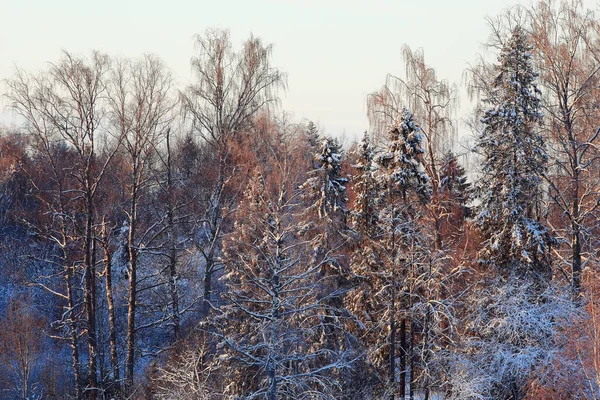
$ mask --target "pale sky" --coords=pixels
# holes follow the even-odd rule
[[[312,119],[328,134],[358,137],[367,127],[366,96],[381,87],[387,73],[402,74],[401,46],[406,43],[413,49],[424,48],[426,62],[435,68],[439,77],[460,84],[462,74],[468,63],[474,61],[489,33],[485,17],[494,16],[516,3],[531,4],[520,0],[416,0],[376,0],[366,1],[308,0],[170,1],[136,0],[0,0],[0,80],[13,76],[15,66],[33,72],[46,68],[48,62],[59,60],[61,50],[87,55],[93,49],[119,56],[137,57],[144,53],[153,53],[159,56],[171,70],[181,89],[193,79],[189,61],[194,52],[193,35],[212,27],[228,28],[236,48],[252,33],[274,46],[272,64],[288,73],[288,90],[282,96],[282,108],[292,114],[295,120]],[[7,123],[13,119],[6,109],[6,101],[1,99],[0,121]]]

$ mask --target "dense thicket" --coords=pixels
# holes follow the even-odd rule
[[[156,55],[121,60],[96,52],[85,58],[65,52],[50,68],[33,73],[19,70],[7,82],[6,96],[23,125],[0,132],[0,399],[435,399],[478,399],[595,398],[600,396],[600,340],[597,248],[599,193],[597,142],[600,130],[600,23],[579,1],[512,9],[491,22],[490,56],[467,70],[468,88],[474,99],[472,155],[457,144],[457,87],[439,78],[419,51],[404,47],[405,77],[388,76],[383,87],[368,96],[370,127],[358,144],[323,135],[312,121],[292,121],[276,107],[287,77],[271,64],[271,46],[252,36],[237,49],[226,31],[212,29],[197,37],[197,54],[191,59],[196,80],[177,93],[168,70]]]

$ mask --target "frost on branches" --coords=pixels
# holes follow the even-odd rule
[[[561,361],[561,351],[565,341],[560,339],[561,331],[570,326],[580,311],[570,299],[568,291],[561,291],[556,285],[551,285],[541,292],[538,287],[531,282],[524,281],[517,276],[511,276],[507,283],[497,280],[471,297],[474,312],[467,326],[467,341],[463,354],[451,356],[450,369],[450,386],[449,399],[522,399],[524,395],[524,388],[534,380],[538,383],[544,384],[553,365],[563,369]]]
[[[420,232],[419,219],[423,213],[423,206],[431,197],[431,185],[423,164],[422,136],[409,111],[404,110],[399,124],[390,128],[386,147],[375,157],[366,136],[360,146],[355,183],[356,199],[353,214],[359,242],[352,258],[352,270],[357,281],[355,290],[348,294],[347,305],[360,322],[361,339],[366,347],[365,370],[371,370],[371,391],[377,395],[406,393],[416,390],[416,385],[424,383],[430,357],[423,354],[429,353],[429,346],[420,341],[431,332],[430,315],[426,297],[422,287],[428,257],[425,236]]]
[[[314,155],[315,168],[309,172],[309,177],[304,185],[305,188],[309,189],[309,195],[313,201],[318,213],[318,217],[322,218],[338,211],[344,212],[346,207],[344,205],[347,201],[346,190],[346,186],[348,179],[341,174],[342,167],[341,163],[342,153],[341,145],[337,139],[324,138]]]
[[[365,132],[357,152],[357,159],[356,163],[353,167],[355,171],[353,178],[354,192],[356,196],[352,217],[354,224],[354,228],[359,234],[371,237],[375,237],[378,221],[377,208],[378,204],[379,188],[374,173],[375,168],[374,161],[375,154],[367,133]]]
[[[383,153],[379,155],[377,159],[385,185],[388,189],[401,194],[404,202],[409,191],[413,191],[423,203],[428,201],[432,192],[430,180],[424,168],[422,160],[424,151],[422,146],[423,136],[413,119],[413,115],[409,110],[404,109],[400,124],[389,131],[388,144]]]
[[[532,69],[531,49],[521,28],[516,28],[507,44],[502,49],[496,69],[497,75],[492,84],[492,96],[485,101],[490,105],[482,120],[484,127],[477,141],[476,150],[483,158],[482,176],[477,188],[481,199],[481,209],[477,219],[487,241],[480,255],[482,265],[495,265],[505,272],[518,268],[524,272],[541,274],[548,277],[550,273],[550,263],[547,255],[551,239],[547,228],[538,221],[539,211],[536,206],[540,198],[541,182],[548,158],[543,139],[537,130],[543,121],[540,109],[540,94],[535,82],[537,75]]]
[[[231,379],[225,389],[228,394],[245,398],[263,398],[271,400],[284,398],[307,399],[318,393],[318,399],[334,399],[339,386],[337,379],[341,371],[350,366],[349,356],[315,342],[314,337],[319,330],[323,315],[327,313],[327,293],[321,292],[330,277],[320,274],[322,267],[332,261],[329,253],[315,252],[315,238],[311,237],[309,226],[301,199],[301,193],[288,168],[280,177],[265,178],[260,174],[252,180],[246,194],[246,204],[237,211],[235,229],[225,242],[224,255],[225,274],[223,279],[228,289],[225,295],[227,304],[222,307],[220,316],[216,319],[217,335],[223,346],[221,360],[227,366]]]

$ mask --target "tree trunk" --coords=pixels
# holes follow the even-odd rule
[[[117,349],[116,326],[114,303],[112,289],[112,274],[111,265],[112,259],[108,243],[108,238],[105,221],[103,221],[102,230],[102,243],[105,259],[104,258],[105,268],[105,286],[108,310],[109,322],[109,341],[111,357],[111,365],[113,373],[113,380],[112,382],[115,387],[116,392],[120,392],[120,378],[119,363]]]
[[[173,330],[174,340],[178,340],[179,336],[180,320],[178,299],[177,286],[177,271],[176,266],[177,262],[176,243],[176,237],[174,217],[174,204],[173,193],[172,170],[171,159],[170,136],[170,131],[168,131],[166,136],[167,150],[167,208],[169,248],[168,263],[169,261],[169,282],[171,299],[171,303],[173,319]]]
[[[85,282],[85,295],[84,300],[87,319],[89,362],[88,391],[90,400],[96,400],[98,385],[96,364],[97,360],[97,340],[96,323],[95,304],[96,284],[95,280],[96,276],[95,265],[93,253],[94,252],[93,239],[93,219],[92,196],[88,189],[86,196],[86,224],[85,229],[84,252]]]
[[[72,366],[75,384],[75,397],[77,400],[81,399],[80,376],[79,371],[80,365],[78,349],[78,339],[77,335],[74,308],[75,304],[71,282],[73,271],[73,266],[68,266],[65,278],[67,291],[67,296],[70,334],[70,343],[72,359]]]
[[[581,254],[581,233],[579,223],[579,193],[578,188],[579,182],[577,173],[575,180],[572,208],[572,235],[571,239],[572,253],[572,289],[575,302],[579,297],[581,286],[582,259]]]
[[[137,201],[138,189],[137,184],[138,174],[137,167],[134,167],[133,174],[134,181],[131,193],[131,201],[129,219],[128,245],[129,257],[129,282],[127,332],[126,349],[127,347],[126,362],[126,382],[128,391],[132,392],[134,381],[135,342],[135,323],[136,307],[137,285],[137,259],[138,255],[135,240],[136,236],[137,214]]]
[[[403,318],[401,323],[400,330],[400,395],[400,399],[404,399],[406,391],[406,366],[407,368],[406,358],[408,353],[407,349],[406,326],[406,318]]]
[[[221,160],[219,170],[219,176],[209,204],[209,209],[207,213],[207,218],[209,225],[210,236],[209,238],[209,248],[205,255],[204,287],[202,313],[205,318],[208,316],[211,306],[212,284],[213,274],[215,266],[215,254],[219,245],[222,213],[222,195],[224,187],[224,181],[225,161]]]
[[[409,392],[410,400],[414,400],[415,378],[415,352],[414,348],[415,340],[415,323],[411,318],[410,329],[409,355],[410,367]]]

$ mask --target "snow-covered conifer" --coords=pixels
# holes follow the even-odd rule
[[[430,180],[423,165],[423,136],[414,121],[412,113],[404,108],[400,124],[389,130],[388,143],[384,151],[377,158],[377,162],[380,167],[381,175],[384,184],[389,192],[400,193],[405,203],[409,192],[414,192],[422,202],[428,201],[432,192]]]
[[[318,398],[333,399],[338,388],[336,373],[350,366],[350,362],[341,354],[314,340],[315,333],[319,331],[328,293],[322,289],[332,286],[325,281],[330,278],[321,274],[322,267],[331,262],[330,252],[315,252],[316,241],[312,238],[298,186],[288,166],[284,175],[266,178],[259,174],[252,180],[246,193],[245,204],[236,211],[236,225],[233,233],[226,238],[224,249],[225,282],[227,289],[225,296],[227,304],[221,307],[220,315],[215,318],[216,334],[224,345],[222,358],[229,366],[232,379],[225,392],[245,398],[263,398],[271,400],[283,398],[301,398],[305,392],[320,393]]]
[[[316,163],[316,168],[309,172],[309,177],[303,186],[309,190],[309,196],[317,210],[319,218],[329,216],[333,213],[340,211],[345,212],[345,203],[347,202],[346,187],[348,179],[342,175],[342,150],[341,145],[337,139],[329,138],[324,138],[314,155],[314,159]]]
[[[502,49],[499,58],[499,63],[496,67],[497,75],[492,84],[492,96],[485,101],[489,104],[482,121],[484,127],[476,143],[476,150],[483,158],[482,175],[477,187],[481,202],[478,221],[486,241],[480,256],[483,265],[494,266],[506,272],[516,269],[549,275],[548,247],[551,241],[547,228],[537,218],[535,205],[540,196],[542,177],[545,171],[548,157],[539,128],[542,122],[540,107],[540,92],[535,83],[537,75],[532,68],[531,48],[521,27],[513,30],[511,38]]]
[[[471,200],[472,194],[471,184],[468,182],[465,170],[459,163],[456,155],[451,151],[447,151],[444,156],[442,162],[440,174],[440,191],[443,197],[449,197],[461,207],[466,207]]]
[[[357,152],[357,160],[354,166],[355,173],[352,179],[354,192],[356,196],[352,215],[354,222],[354,229],[362,235],[375,236],[378,219],[377,212],[377,200],[379,193],[377,182],[374,175],[374,159],[375,155],[368,134],[365,132]]]

